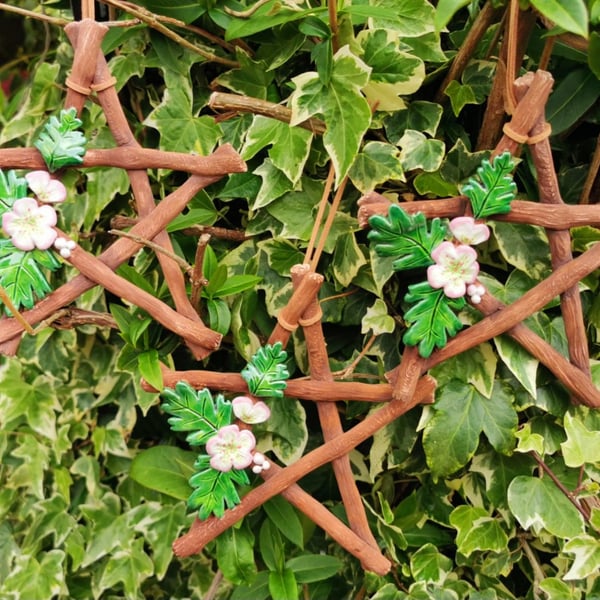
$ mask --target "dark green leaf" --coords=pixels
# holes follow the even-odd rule
[[[343,564],[339,558],[330,555],[312,554],[306,554],[290,558],[286,563],[286,567],[293,571],[298,583],[309,583],[330,578],[342,568]]]
[[[56,270],[60,265],[52,251],[35,249],[31,251],[23,251],[16,248],[9,239],[0,239],[0,284],[16,308],[24,307],[29,309],[33,307],[35,300],[45,297],[52,289],[45,274],[43,269]],[[9,308],[4,307],[5,314],[10,314]]]
[[[61,110],[59,117],[52,116],[34,143],[35,147],[39,150],[51,173],[63,167],[81,164],[85,153],[86,138],[79,129],[83,122],[76,115],[76,108],[71,108],[66,110]]]
[[[492,163],[487,159],[482,161],[482,166],[477,169],[478,180],[473,176],[463,188],[461,192],[469,198],[475,219],[495,214],[504,214],[510,212],[510,205],[516,194],[517,188],[510,174],[515,167],[510,152],[505,152],[494,158]]]
[[[587,38],[588,28],[588,16],[585,0],[531,0],[531,4],[543,15],[555,24],[565,30]]]
[[[16,175],[15,171],[11,170],[5,174],[0,168],[0,216],[5,212],[11,208],[15,200],[22,198],[27,196],[28,186],[26,179]]]
[[[434,263],[431,254],[432,250],[442,242],[446,234],[446,228],[438,218],[433,219],[429,228],[425,217],[421,212],[411,216],[399,206],[394,204],[389,207],[388,218],[377,214],[368,220],[372,230],[368,235],[369,239],[375,243],[375,251],[380,256],[398,256],[393,264],[394,270],[401,270],[427,266]]]
[[[227,401],[219,393],[214,400],[209,389],[204,388],[198,391],[194,390],[187,382],[181,381],[176,384],[175,389],[167,388],[163,390],[162,395],[165,400],[162,405],[163,410],[172,415],[168,420],[173,431],[189,431],[187,438],[188,443],[195,445],[203,444],[222,427],[230,424],[232,411],[231,403]]]
[[[303,533],[302,524],[296,512],[287,500],[280,496],[275,496],[265,503],[263,507],[269,518],[277,527],[279,531],[297,546],[303,549]]]
[[[269,518],[262,523],[259,536],[259,546],[261,556],[265,564],[270,571],[280,571],[284,568],[285,554],[284,544],[278,529]]]
[[[227,579],[236,585],[245,585],[252,584],[257,574],[253,548],[254,544],[254,536],[250,528],[243,525],[240,527],[233,527],[227,530],[217,538],[217,559],[219,567]]]
[[[415,304],[405,313],[404,318],[409,326],[402,339],[405,343],[412,346],[418,345],[420,355],[427,358],[436,346],[440,348],[446,344],[448,335],[453,336],[462,328],[463,324],[455,313],[465,305],[464,297],[453,299],[446,296],[442,289],[433,289],[426,281],[409,286],[409,291],[405,296],[405,301]]]
[[[220,298],[210,298],[206,300],[206,305],[208,312],[208,324],[211,329],[225,336],[229,330],[231,323],[231,312],[226,302]]]
[[[278,341],[277,344],[264,346],[259,349],[245,368],[241,372],[242,376],[247,383],[251,394],[258,396],[279,398],[283,397],[283,391],[287,386],[286,380],[289,376],[285,362],[287,359],[287,354],[282,348],[282,344]]]

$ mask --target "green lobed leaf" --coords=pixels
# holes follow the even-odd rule
[[[358,273],[361,268],[367,261],[356,240],[355,234],[352,231],[339,236],[336,242],[333,259],[333,272],[336,280],[344,286],[349,286]]]
[[[587,463],[593,463],[600,462],[600,431],[590,431],[580,419],[568,412],[564,415],[564,426],[567,439],[565,442],[561,443],[561,447],[565,464],[570,467],[579,467]]]
[[[490,551],[499,553],[507,549],[508,537],[500,525],[499,521],[489,516],[486,510],[480,507],[462,505],[454,509],[450,517],[450,524],[458,530],[456,540],[458,551],[469,557],[474,551]]]
[[[79,129],[83,123],[77,116],[75,107],[60,111],[59,117],[51,116],[33,145],[39,150],[50,172],[53,172],[63,167],[81,164],[85,153],[86,139]]]
[[[199,445],[204,443],[222,427],[231,424],[232,410],[231,403],[218,394],[215,399],[207,388],[196,391],[186,382],[181,381],[176,384],[175,389],[165,388],[162,393],[164,400],[161,406],[164,411],[172,415],[168,420],[170,426],[173,431],[191,431],[185,439],[192,445]]]
[[[287,355],[281,343],[278,342],[273,345],[267,345],[260,348],[242,371],[241,374],[248,386],[250,393],[256,396],[283,398],[283,391],[287,386],[286,380],[290,376],[286,366]]]
[[[452,569],[452,561],[446,556],[440,553],[436,547],[431,543],[427,543],[418,549],[410,558],[410,568],[415,581],[420,581],[433,582],[438,584],[442,584]]]
[[[479,104],[475,93],[471,86],[460,83],[456,80],[452,80],[444,90],[444,94],[449,97],[454,115],[458,118],[458,116],[466,104]]]
[[[365,334],[371,331],[373,335],[380,335],[384,333],[392,333],[394,330],[396,325],[394,319],[388,313],[388,309],[383,299],[377,298],[372,306],[369,307],[362,319],[361,324],[361,333]]]
[[[197,454],[173,446],[157,445],[142,451],[136,455],[132,462],[129,476],[142,485],[148,488],[181,500],[187,500],[192,490],[188,482],[194,471],[194,464]]]
[[[462,187],[462,193],[468,197],[471,203],[474,217],[479,218],[495,214],[504,214],[510,212],[510,205],[516,194],[517,188],[510,174],[515,167],[510,152],[506,152],[495,157],[491,163],[486,159],[482,161],[481,167],[477,169],[478,180],[472,176],[467,184]]]
[[[210,456],[202,454],[198,456],[194,466],[196,473],[190,477],[189,483],[193,490],[188,499],[188,506],[192,509],[197,510],[199,520],[205,520],[212,514],[219,518],[223,516],[226,508],[232,508],[241,502],[236,485],[249,485],[249,480],[246,471],[235,469],[225,472],[214,469],[210,466]]]
[[[397,144],[406,130],[412,130],[421,132],[433,137],[436,133],[442,117],[443,109],[441,105],[431,102],[415,100],[409,103],[405,109],[397,111],[392,114],[384,120],[384,126],[388,141],[393,144]]]
[[[389,29],[396,32],[402,37],[417,37],[434,31],[434,7],[426,0],[416,3],[412,0],[371,0],[368,5],[352,7],[353,14],[360,8],[366,9],[366,13],[369,18],[369,26],[373,29],[378,28]]]
[[[16,558],[16,563],[11,572],[4,582],[1,589],[10,594],[11,598],[19,597],[34,600],[46,600],[60,595],[64,590],[65,581],[62,565],[66,558],[65,552],[58,549],[53,549],[41,555],[41,561],[34,557],[22,554]]]
[[[404,315],[404,319],[409,326],[403,337],[404,343],[413,346],[418,346],[420,355],[425,358],[430,356],[435,347],[442,348],[447,342],[448,335],[453,336],[464,326],[454,311],[460,310],[466,303],[463,297],[453,299],[446,296],[442,289],[435,290],[426,282],[409,285],[409,290],[405,297],[406,302],[414,304]]]
[[[293,463],[302,456],[309,437],[306,419],[306,413],[301,403],[295,399],[285,396],[268,402],[272,414],[266,424],[266,429],[271,438],[271,448],[279,460],[287,465]],[[270,449],[265,446],[265,450]]]
[[[364,193],[373,190],[379,185],[390,180],[405,181],[404,173],[400,159],[400,152],[394,145],[383,142],[372,141],[366,143],[362,150],[357,155],[350,169],[348,174],[355,187]]]
[[[44,270],[55,270],[61,265],[51,250],[41,250],[23,251],[16,248],[9,239],[0,239],[0,284],[16,308],[32,308],[36,300],[44,297],[52,290]],[[10,314],[9,308],[5,306],[4,313]]]
[[[23,177],[18,177],[13,169],[5,173],[0,168],[0,216],[6,211],[11,209],[15,200],[28,196],[28,187],[27,180]]]
[[[446,227],[439,218],[432,218],[429,229],[427,220],[422,213],[410,215],[398,205],[392,204],[389,209],[387,217],[380,215],[374,215],[368,220],[372,229],[367,236],[374,244],[376,253],[380,256],[385,257],[392,256],[396,257],[393,264],[394,270],[402,270],[428,266],[434,263],[430,253],[445,239],[447,231]]]
[[[403,167],[406,171],[418,169],[428,172],[436,171],[440,166],[444,157],[445,145],[443,141],[436,139],[429,139],[422,133],[418,131],[407,129],[397,144],[402,148],[400,159]]]
[[[508,490],[508,504],[510,509],[523,528],[530,529],[537,535],[543,529],[556,536],[570,538],[583,533],[584,526],[582,516],[568,499],[548,477],[540,478],[524,476],[518,476],[510,484]]]

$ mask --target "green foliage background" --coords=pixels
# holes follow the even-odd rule
[[[230,15],[248,7],[235,0],[145,0],[139,5],[213,33],[219,43],[197,31],[165,24],[201,49],[204,56],[141,24],[109,31],[103,44],[134,134],[144,146],[204,154],[229,141],[248,162],[248,173],[229,177],[198,194],[170,229],[178,254],[193,264],[197,239],[186,228],[194,224],[246,231],[247,240],[213,236],[203,263],[209,281],[201,301],[206,321],[225,335],[222,349],[198,365],[175,338],[138,310],[97,289],[85,293],[76,307],[99,313],[114,327],[47,328],[23,340],[17,358],[0,358],[0,597],[5,599],[270,598],[470,599],[600,598],[600,509],[600,413],[575,406],[547,370],[511,340],[500,336],[435,368],[438,393],[434,406],[414,409],[355,450],[351,457],[374,533],[395,567],[384,579],[369,573],[283,500],[275,498],[191,559],[174,559],[169,544],[193,519],[185,505],[194,457],[183,437],[171,432],[156,395],[140,390],[139,375],[159,384],[158,359],[175,366],[239,372],[272,330],[275,315],[291,295],[290,266],[302,260],[331,158],[338,182],[350,178],[318,268],[327,277],[320,296],[332,369],[341,372],[354,361],[373,334],[377,338],[355,371],[376,381],[398,364],[404,330],[402,300],[412,279],[395,275],[389,259],[375,257],[356,220],[356,199],[371,188],[402,200],[453,195],[488,155],[474,147],[497,61],[497,21],[485,34],[459,81],[451,82],[441,103],[434,100],[442,79],[482,5],[478,0],[439,0],[436,8],[425,0],[355,0],[337,3],[337,35],[332,32],[325,3],[268,1],[247,18]],[[556,83],[547,110],[561,191],[566,202],[578,202],[600,128],[600,0],[530,1],[566,32],[588,35],[588,53],[557,41],[549,66]],[[30,146],[48,117],[61,109],[73,52],[60,27],[12,15],[5,20],[22,33],[11,55],[1,55],[0,144],[4,147]],[[83,247],[95,253],[110,243],[111,218],[134,215],[127,178],[121,169],[66,170],[69,198],[60,210],[60,227],[77,235]],[[481,261],[487,287],[505,303],[519,297],[551,270],[546,234],[536,227],[498,222]],[[272,418],[258,433],[261,445],[286,464],[322,442],[314,407],[286,398],[271,402]],[[324,136],[249,112],[218,116],[207,105],[213,89],[289,105],[294,125],[312,116],[326,122]],[[118,272],[162,299],[168,295],[152,252],[143,250]],[[597,272],[583,282],[582,293],[594,377],[598,379],[600,307]],[[532,329],[564,354],[567,346],[560,312],[554,302],[527,321]],[[333,474],[324,467],[303,480],[302,486],[341,517],[343,512]],[[113,145],[100,107],[89,102],[81,117],[90,148]],[[536,200],[535,172],[526,153],[515,173],[521,196]],[[524,69],[536,69],[547,32],[538,19],[527,48]],[[293,377],[307,372],[303,336],[293,335],[287,366]],[[151,174],[156,199],[181,184],[182,175],[158,169]],[[10,3],[56,17],[71,17],[66,1]],[[573,229],[574,249],[579,252],[600,239],[598,228]],[[373,407],[357,402],[343,407],[345,428],[359,421]],[[76,273],[65,267],[52,275],[55,288]],[[466,310],[461,319],[477,318]]]

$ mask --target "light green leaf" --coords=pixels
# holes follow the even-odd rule
[[[528,352],[519,344],[511,338],[504,336],[500,336],[493,339],[495,346],[502,361],[531,395],[535,398],[537,387],[537,374],[539,361]]]
[[[588,33],[588,17],[586,5],[584,0],[531,0],[531,4],[542,14],[558,26],[567,31],[586,37]]]
[[[564,576],[564,580],[582,580],[597,573],[600,568],[600,541],[588,535],[582,535],[568,541],[563,548],[563,552],[576,555],[573,564],[569,570]]]
[[[410,557],[410,568],[415,581],[421,581],[432,582],[438,584],[443,584],[448,574],[452,569],[452,560],[439,552],[433,544],[427,543],[421,547]]]
[[[556,536],[570,538],[583,533],[584,526],[582,516],[566,497],[547,476],[542,479],[524,476],[518,476],[511,483],[508,489],[508,506],[523,528],[527,529],[531,528],[536,535],[543,529]]]
[[[356,157],[348,174],[354,186],[364,193],[373,190],[379,185],[390,180],[404,181],[405,177],[400,158],[400,151],[392,145],[384,142],[371,141],[366,143],[362,150]]]
[[[458,550],[467,557],[476,551],[485,551],[500,552],[507,549],[508,537],[500,525],[499,521],[489,516],[484,508],[462,505],[453,510],[450,516],[450,524],[457,529],[458,533],[456,538]]]
[[[148,488],[181,500],[187,500],[192,490],[188,482],[194,471],[194,464],[197,454],[172,446],[159,445],[144,450],[137,454],[132,462],[129,476],[142,485]]]
[[[443,141],[435,139],[429,139],[419,131],[407,129],[397,144],[402,148],[400,158],[404,170],[421,169],[428,172],[436,171],[440,166],[444,157],[445,145]]]
[[[349,232],[339,236],[337,239],[333,259],[333,270],[336,280],[345,287],[349,286],[361,267],[368,262],[359,247],[353,232]]]
[[[436,30],[438,32],[444,29],[445,27],[457,11],[468,4],[470,0],[439,0],[436,9],[434,21]]]
[[[280,571],[270,571],[269,576],[269,588],[272,598],[276,598],[279,600],[298,600],[299,596],[297,582],[293,571],[289,568],[285,568]]]
[[[227,579],[235,585],[248,585],[252,583],[257,573],[253,550],[254,542],[254,535],[248,527],[243,526],[238,528],[232,527],[223,532],[217,539],[217,560],[219,567]]]
[[[63,564],[65,557],[65,553],[57,548],[44,553],[40,562],[36,557],[23,554],[17,557],[15,565],[6,579],[0,591],[8,592],[11,598],[21,598],[31,600],[47,600],[66,593]]]
[[[539,582],[539,588],[544,592],[547,600],[579,600],[580,596],[579,591],[575,589],[570,585],[555,577],[548,577]]]
[[[156,349],[151,349],[143,352],[138,355],[138,365],[141,376],[156,390],[161,391],[163,388],[163,381],[158,352]]]
[[[335,55],[330,79],[327,85],[323,84],[316,72],[307,72],[292,79],[296,87],[291,96],[292,117],[290,124],[295,125],[315,115],[321,115],[325,121],[327,128],[323,138],[323,142],[333,162],[336,172],[337,185],[348,171],[358,150],[363,136],[371,121],[371,110],[361,91],[369,79],[370,68],[349,51],[348,46],[343,46]]]
[[[389,29],[396,32],[402,37],[416,37],[434,31],[434,18],[435,10],[433,6],[425,0],[416,3],[412,0],[371,0],[368,7],[369,25],[370,29]]]
[[[586,463],[591,463],[600,462],[600,431],[590,431],[580,419],[568,412],[564,415],[564,425],[567,436],[567,440],[561,444],[565,464],[570,467],[579,467]]]
[[[545,453],[545,445],[543,436],[541,434],[532,432],[530,423],[525,423],[515,434],[517,441],[517,445],[515,449],[516,452],[528,453],[533,451],[538,453],[542,457]]]
[[[361,333],[365,334],[371,331],[373,335],[380,335],[384,333],[392,333],[395,328],[395,321],[388,313],[387,307],[384,301],[378,298],[375,301],[373,305],[368,308],[361,322]]]
[[[144,551],[144,539],[139,538],[134,541],[130,547],[117,550],[109,556],[108,560],[98,583],[96,592],[111,588],[118,583],[122,583],[125,593],[125,598],[133,600],[138,597],[138,591],[142,582],[154,573],[154,566],[151,559]]]
[[[268,205],[288,192],[292,191],[295,187],[293,183],[284,172],[275,166],[270,159],[266,159],[262,164],[254,170],[254,174],[260,176],[262,180],[262,184],[252,206],[253,211]]]
[[[251,359],[241,372],[242,377],[246,381],[250,393],[256,396],[265,397],[272,397],[281,399],[287,386],[287,380],[289,373],[286,366],[287,354],[281,342],[277,342],[272,345],[268,344],[260,348]]]

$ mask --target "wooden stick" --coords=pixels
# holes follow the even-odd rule
[[[377,543],[369,527],[361,497],[356,485],[348,454],[345,454],[331,462],[351,528],[364,542],[377,549]],[[302,315],[300,322],[303,328],[307,349],[311,379],[315,381],[326,381],[333,382],[321,320],[322,312],[315,292],[309,305]],[[334,403],[317,403],[317,409],[325,443],[341,435],[343,431],[338,410]],[[303,279],[311,273],[311,268],[306,265],[297,265],[291,270],[292,280],[295,287],[299,287]]]
[[[206,544],[272,497],[281,493],[307,474],[319,467],[349,452],[359,444],[418,404],[432,401],[436,382],[430,376],[424,376],[419,381],[415,394],[409,403],[392,401],[368,416],[359,424],[305,455],[293,464],[275,474],[258,487],[250,491],[237,506],[229,510],[220,518],[212,517],[202,522],[202,527],[192,530],[174,542],[173,549],[177,556],[190,555],[201,551]]]

